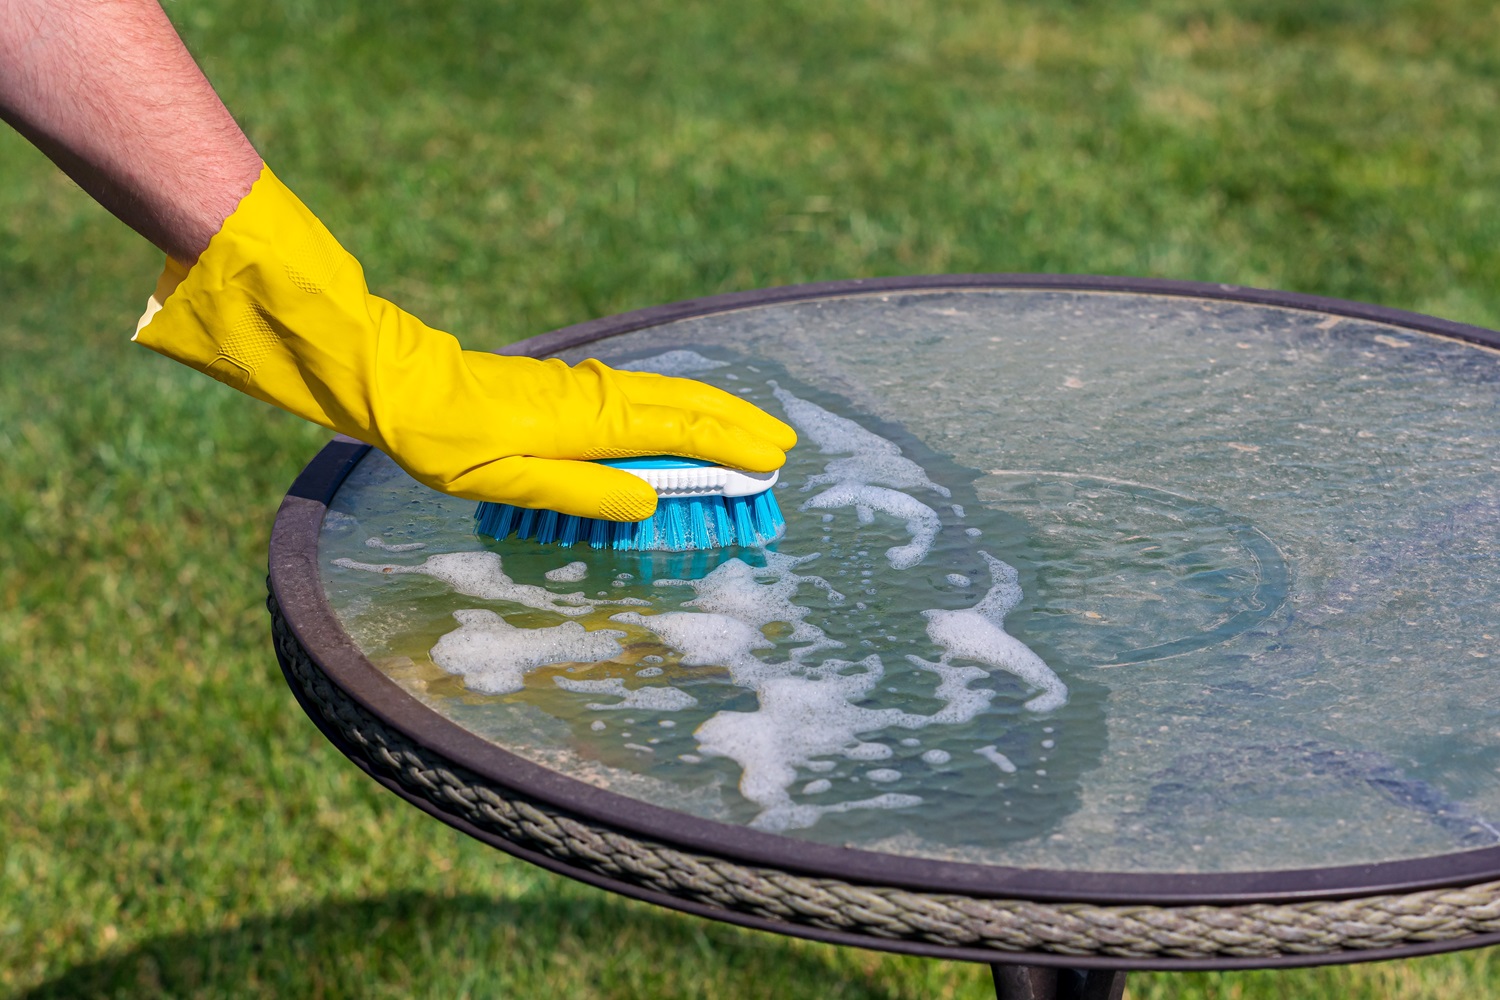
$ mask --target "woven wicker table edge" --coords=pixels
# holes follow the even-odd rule
[[[475,828],[571,868],[729,914],[745,914],[772,923],[877,939],[1011,955],[1027,953],[1134,960],[1271,959],[1284,956],[1324,956],[1416,946],[1500,932],[1500,882],[1332,901],[1168,906],[1063,903],[931,893],[813,877],[748,865],[655,842],[542,804],[494,783],[417,744],[371,715],[328,679],[294,636],[273,595],[267,602],[277,656],[303,698],[371,772]]]

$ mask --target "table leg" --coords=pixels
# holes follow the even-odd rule
[[[991,964],[997,1000],[1123,1000],[1126,975],[1123,971],[1093,969],[1089,970],[1034,966]]]

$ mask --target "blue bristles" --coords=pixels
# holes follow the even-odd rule
[[[778,539],[786,523],[771,489],[746,497],[659,498],[656,513],[640,522],[611,522],[487,502],[480,503],[475,515],[477,533],[499,540],[508,537],[567,547],[581,543],[598,550],[679,552],[730,547],[760,547]]]

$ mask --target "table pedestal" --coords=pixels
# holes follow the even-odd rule
[[[1126,978],[1126,972],[1095,969],[1089,970],[1035,966],[991,964],[997,1000],[1123,1000]]]

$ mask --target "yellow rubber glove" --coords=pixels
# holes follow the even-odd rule
[[[614,370],[595,360],[568,364],[462,350],[454,336],[432,329],[367,289],[361,266],[302,203],[265,167],[258,180],[191,269],[170,259],[134,338],[146,346],[271,404],[382,449],[416,479],[444,493],[595,518],[638,521],[654,511],[657,496],[639,477],[585,460],[659,454],[696,458],[758,473],[780,468],[797,437],[790,427],[737,396],[693,380]]]

